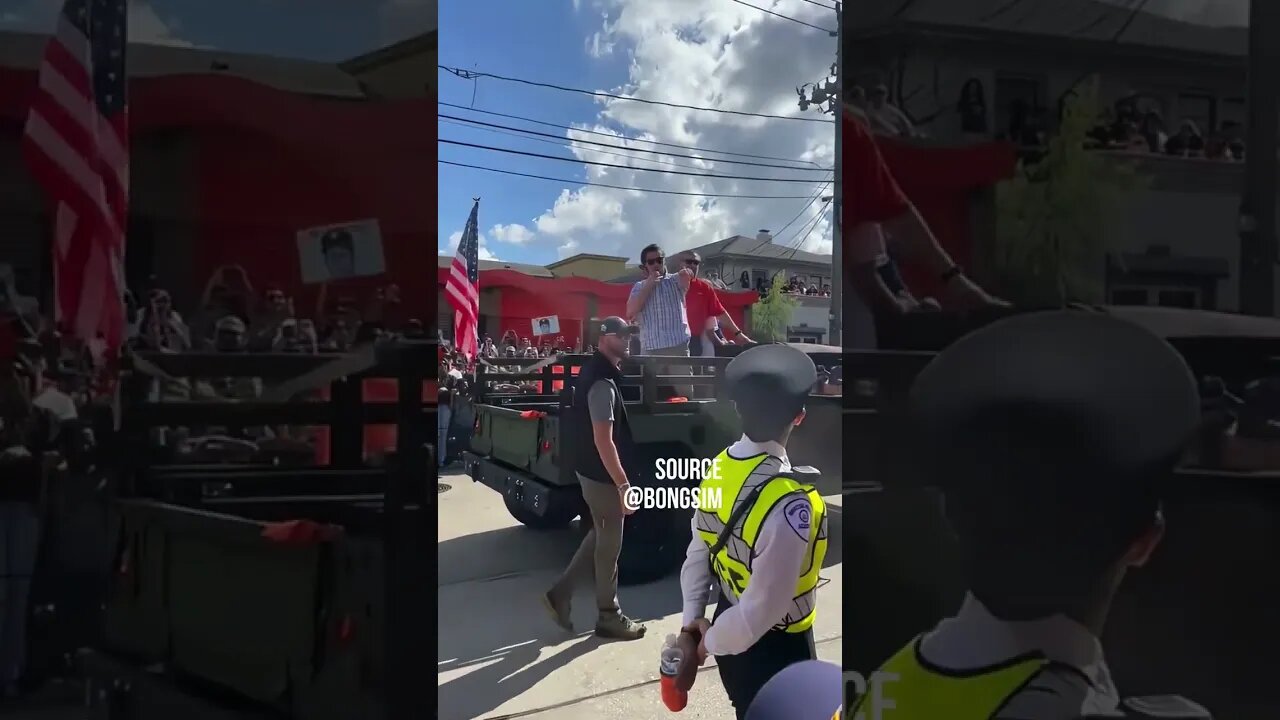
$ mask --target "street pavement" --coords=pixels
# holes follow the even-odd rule
[[[438,664],[439,720],[579,720],[626,717],[635,720],[664,720],[675,716],[661,704],[658,688],[658,655],[664,639],[681,626],[681,595],[675,574],[659,582],[620,588],[620,601],[625,613],[649,626],[646,638],[630,642],[604,641],[591,635],[595,614],[588,587],[579,588],[571,614],[577,633],[570,635],[552,625],[538,599],[568,561],[581,537],[575,530],[533,531],[511,519],[499,495],[455,470],[442,473],[440,480],[452,487],[439,496],[438,576]],[[819,657],[838,664],[841,660],[842,512],[840,495],[826,499],[831,509],[830,542],[815,631]],[[678,717],[690,720],[731,720],[734,716],[711,660],[701,671],[686,708]]]

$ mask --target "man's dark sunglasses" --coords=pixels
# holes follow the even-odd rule
[[[644,265],[658,265],[662,264],[665,260],[665,258],[661,256],[650,258],[644,261]]]

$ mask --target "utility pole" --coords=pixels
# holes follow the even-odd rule
[[[835,143],[832,214],[832,257],[833,265],[829,317],[829,344],[842,348],[842,313],[844,274],[841,234],[842,190],[842,137],[844,94],[844,74],[841,36],[842,22],[842,2],[835,2],[837,51],[836,60],[836,97],[834,101]]]
[[[1249,59],[1247,96],[1248,122],[1246,153],[1246,177],[1239,217],[1240,246],[1239,309],[1242,313],[1261,316],[1273,316],[1275,311],[1275,271],[1277,260],[1277,136],[1280,124],[1280,42],[1280,3],[1274,0],[1250,0]]]

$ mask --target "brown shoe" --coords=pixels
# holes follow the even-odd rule
[[[619,613],[613,615],[603,616],[598,619],[595,630],[595,634],[605,638],[623,640],[635,640],[644,637],[647,628],[643,625],[638,623]]]
[[[568,632],[573,632],[573,627],[570,618],[570,608],[568,604],[557,603],[549,590],[541,596],[541,601],[543,606],[555,624],[562,629]]]

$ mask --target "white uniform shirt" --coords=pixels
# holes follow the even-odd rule
[[[756,553],[748,586],[736,603],[719,616],[706,634],[705,646],[709,655],[735,655],[746,651],[785,618],[790,609],[808,546],[809,520],[813,516],[811,504],[805,495],[797,493],[794,498],[777,504],[763,520],[754,548]],[[696,531],[696,517],[692,525],[692,537],[680,575],[683,600],[683,623],[687,625],[707,615],[706,610],[712,590],[720,585],[710,566],[709,548]],[[744,436],[727,450],[733,458],[746,458],[766,453],[782,461],[779,472],[789,471],[791,467],[784,447],[776,442],[757,443]],[[796,512],[795,503],[803,503],[808,512]]]
[[[1064,687],[1075,678],[1047,673],[1036,679],[1022,692],[1031,703],[1037,699],[1033,696],[1067,698],[1080,703],[1080,714],[1113,712],[1119,705],[1120,697],[1105,661],[1100,641],[1092,632],[1076,621],[1063,615],[1032,621],[1008,621],[995,617],[974,595],[968,594],[956,616],[941,621],[936,628],[923,637],[920,648],[921,655],[932,664],[951,670],[971,670],[998,664],[1018,656],[1038,651],[1049,660],[1078,670],[1087,680],[1087,686],[1082,682],[1076,687]]]

